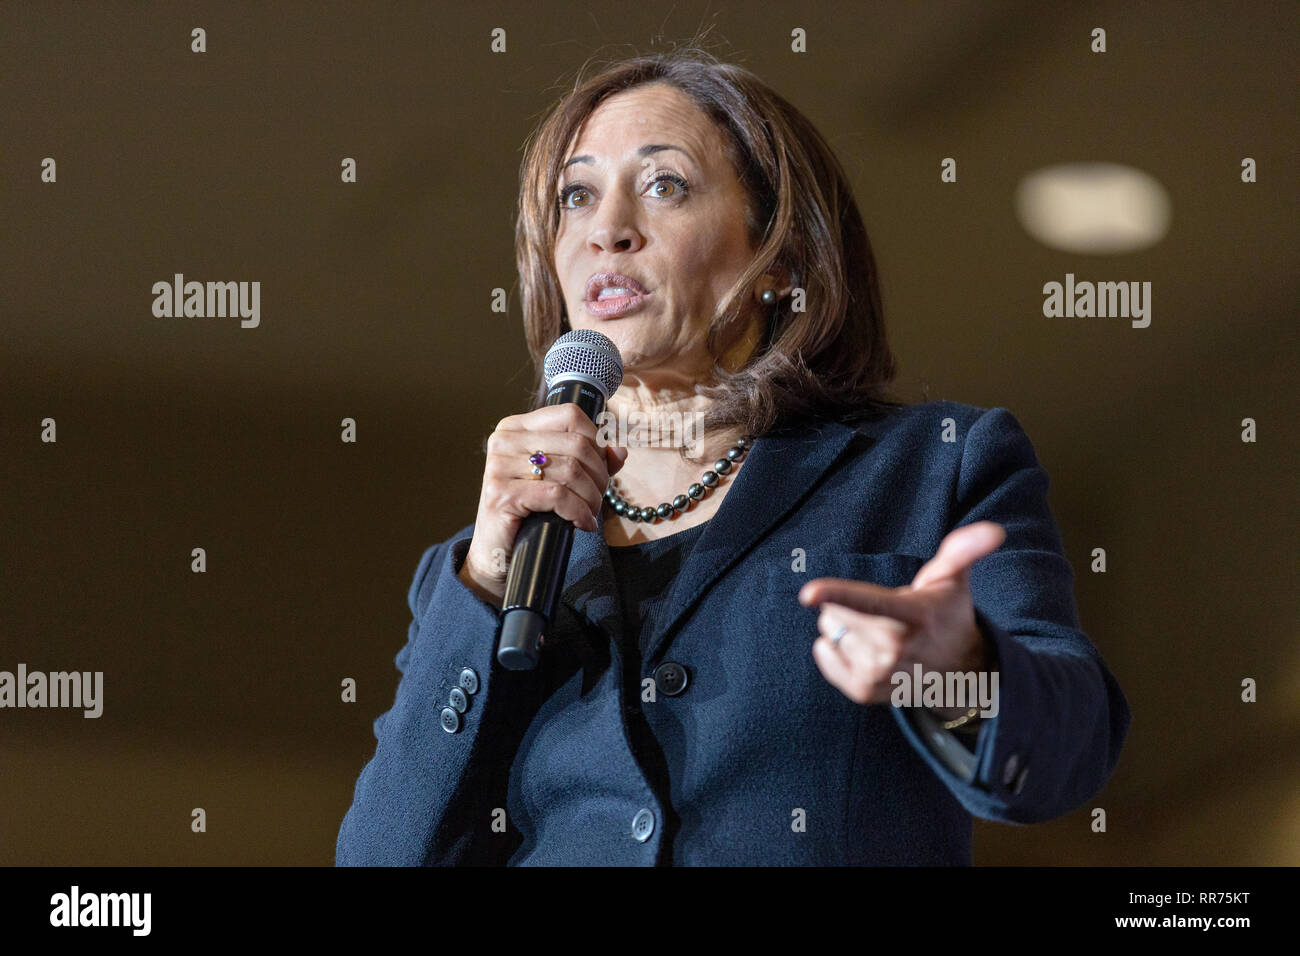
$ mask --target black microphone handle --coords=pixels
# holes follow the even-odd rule
[[[545,634],[550,626],[562,588],[575,530],[572,523],[553,512],[534,512],[524,518],[515,541],[503,598],[496,660],[508,670],[532,670],[537,667]],[[580,379],[566,379],[548,390],[544,405],[574,402],[594,423],[604,408],[605,400],[600,390]]]

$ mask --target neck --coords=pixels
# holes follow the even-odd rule
[[[627,461],[615,477],[615,485],[626,498],[640,505],[653,506],[682,494],[731,447],[743,432],[739,427],[702,432],[702,419],[710,405],[709,400],[696,392],[693,383],[652,383],[642,378],[628,377],[607,406],[616,429],[615,440],[629,449]]]
[[[655,506],[687,491],[744,433],[740,426],[703,432],[702,421],[711,401],[699,392],[699,383],[712,383],[712,360],[701,354],[694,363],[679,355],[673,362],[625,369],[624,380],[606,407],[617,426],[616,441],[628,447],[628,457],[614,482],[625,498],[641,506]],[[740,368],[756,346],[759,332],[757,323],[752,319],[741,336],[724,351],[722,367],[732,370]],[[731,483],[729,477],[690,510],[702,515],[712,511]]]

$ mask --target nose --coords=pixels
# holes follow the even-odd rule
[[[591,222],[591,227],[588,236],[588,242],[594,252],[635,251],[645,243],[636,223],[637,207],[635,201],[618,190],[604,198]]]

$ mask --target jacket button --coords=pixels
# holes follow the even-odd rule
[[[645,843],[653,832],[655,825],[655,819],[653,813],[648,809],[642,808],[635,816],[632,822],[632,836],[639,842]]]
[[[465,692],[459,687],[455,687],[450,691],[448,704],[451,708],[457,712],[463,714],[467,710],[468,704],[468,697]]]
[[[669,661],[661,664],[655,669],[653,677],[656,687],[666,695],[672,697],[679,695],[685,690],[689,680],[685,667],[675,662]]]
[[[1017,771],[1019,767],[1019,760],[1018,755],[1013,753],[1009,756],[1004,765],[1002,777],[1002,784],[1006,787],[1011,787],[1015,779]]]
[[[467,694],[472,695],[478,692],[479,686],[479,681],[478,676],[472,668],[466,667],[460,672],[459,679],[459,685]]]
[[[460,716],[456,711],[449,707],[444,707],[441,712],[441,725],[445,732],[453,734],[459,731],[461,724]]]

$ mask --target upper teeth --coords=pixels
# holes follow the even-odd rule
[[[629,289],[622,287],[605,287],[600,290],[598,294],[598,299],[608,298],[606,297],[624,296],[632,294]]]

